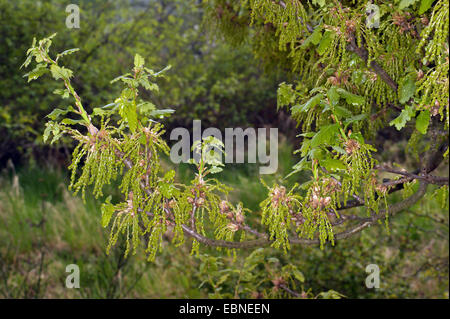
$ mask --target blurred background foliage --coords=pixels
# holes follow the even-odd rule
[[[321,250],[316,247],[296,247],[287,255],[269,248],[252,251],[238,251],[236,260],[224,253],[211,248],[205,248],[200,256],[186,258],[190,251],[189,244],[176,248],[169,243],[154,263],[147,263],[141,253],[124,260],[122,247],[117,247],[106,256],[106,231],[100,227],[100,201],[89,199],[86,203],[68,193],[66,169],[72,146],[66,139],[55,146],[42,145],[43,120],[51,108],[68,102],[51,93],[59,86],[49,78],[28,83],[19,68],[34,37],[40,38],[59,32],[54,51],[78,47],[80,51],[65,58],[65,63],[75,72],[74,85],[89,109],[109,104],[118,94],[119,87],[109,84],[112,79],[130,69],[135,52],[141,54],[156,71],[170,64],[171,69],[159,83],[160,94],[148,98],[159,108],[172,108],[176,110],[173,116],[165,121],[168,129],[179,126],[191,127],[193,119],[202,119],[202,125],[218,127],[276,126],[282,134],[279,152],[279,169],[276,175],[267,177],[269,183],[287,175],[298,159],[291,153],[295,148],[296,127],[283,112],[276,112],[276,90],[279,83],[291,77],[279,68],[266,69],[245,42],[236,47],[217,37],[209,24],[204,24],[200,1],[187,0],[120,1],[81,0],[77,2],[81,9],[81,29],[65,28],[65,1],[0,0],[0,294],[0,298],[120,298],[128,297],[147,298],[260,298],[264,297],[339,298],[448,298],[448,213],[434,201],[425,199],[411,208],[409,213],[390,221],[390,232],[384,227],[371,228],[356,237]],[[230,198],[255,211],[266,196],[265,190],[256,177],[258,168],[253,165],[228,165],[218,178],[235,189]],[[80,289],[65,289],[66,264],[79,264],[82,273]],[[381,268],[381,289],[366,289],[364,282],[367,275],[364,268],[374,262]],[[193,174],[187,164],[175,167],[178,180],[187,183]],[[279,287],[285,281],[297,289],[290,293]],[[118,196],[117,186],[111,185],[109,192]],[[303,178],[298,176],[287,181],[291,184]],[[173,164],[166,158],[163,164],[170,168]],[[401,146],[392,151],[403,155]]]
[[[58,37],[53,49],[58,52],[71,48],[80,48],[78,53],[65,57],[65,63],[75,72],[74,85],[89,113],[94,107],[100,107],[112,102],[119,92],[119,86],[110,84],[111,80],[130,69],[135,53],[139,53],[157,71],[168,65],[173,67],[159,83],[160,95],[143,97],[149,99],[159,108],[171,108],[176,110],[175,115],[165,124],[169,127],[192,125],[192,119],[201,118],[204,124],[221,128],[248,125],[274,124],[277,85],[286,76],[281,72],[263,73],[249,46],[232,47],[220,39],[215,39],[202,20],[203,12],[197,1],[166,0],[148,1],[79,1],[81,21],[80,29],[66,29],[66,2],[56,0],[44,1],[23,0],[14,2],[2,0],[0,4],[0,49],[0,88],[0,132],[2,139],[0,146],[0,165],[4,165],[9,157],[16,163],[28,156],[50,151],[42,145],[43,120],[50,108],[67,102],[61,101],[58,95],[48,94],[60,87],[49,78],[28,83],[19,68],[34,37],[42,38],[57,31]]]

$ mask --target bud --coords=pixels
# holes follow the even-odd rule
[[[348,155],[350,155],[359,149],[360,147],[359,143],[355,140],[353,139],[348,139],[345,143],[345,151],[346,151]]]
[[[384,185],[380,184],[381,185],[376,186],[376,190],[384,194],[386,194],[386,193],[388,189],[388,187]]]
[[[174,201],[173,199],[169,201],[168,204],[169,208],[173,209],[176,205],[175,199]]]
[[[298,227],[303,224],[304,224],[305,220],[306,219],[302,216],[300,214],[297,218],[296,226]]]
[[[98,132],[98,138],[101,139],[102,139],[108,135],[108,132],[106,130],[102,129]]]
[[[318,208],[320,204],[320,200],[319,196],[315,193],[313,193],[310,205],[314,209]]]
[[[323,208],[329,205],[331,201],[331,197],[324,197],[326,198],[321,198],[321,208]]]
[[[423,78],[424,74],[423,70],[419,69],[419,71],[417,73],[417,80],[419,80]]]
[[[93,136],[97,135],[98,131],[98,129],[94,126],[91,124],[89,124],[88,128],[88,132]]]
[[[146,127],[145,127],[141,130],[145,133],[144,134],[148,136],[150,132],[150,129]]]
[[[273,283],[275,287],[279,288],[281,285],[285,284],[285,280],[281,277],[276,277],[276,278],[272,280],[272,284]]]
[[[353,20],[348,20],[345,22],[347,29],[346,31],[350,33],[354,32],[356,27],[356,22]]]
[[[325,186],[324,189],[324,194],[328,194],[333,193],[338,190],[339,190],[339,185],[338,181],[333,178],[325,178],[324,181]]]
[[[239,229],[239,226],[233,223],[231,223],[227,225],[227,227],[230,231],[235,232]]]
[[[227,212],[229,210],[228,203],[224,200],[222,201],[221,201],[220,205],[219,203],[220,212],[223,213]]]
[[[202,180],[204,179],[200,177],[198,182],[197,184],[197,188],[201,188],[206,184],[204,180]]]
[[[244,221],[244,217],[242,213],[241,212],[237,212],[236,217],[236,221],[240,224],[242,224]]]
[[[196,201],[196,206],[201,206],[205,203],[205,199],[203,198],[198,198]]]

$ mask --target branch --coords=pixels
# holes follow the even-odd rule
[[[334,236],[334,240],[338,241],[352,236],[364,229],[376,223],[380,219],[386,216],[386,214],[392,217],[401,211],[415,204],[426,192],[427,186],[428,184],[421,181],[419,187],[418,191],[406,199],[393,205],[389,208],[380,210],[379,214],[372,213],[371,217],[363,219],[360,223],[347,230],[340,232]],[[236,242],[221,240],[214,240],[199,234],[187,226],[183,224],[181,226],[185,234],[198,240],[199,242],[212,247],[239,248],[249,248],[266,246],[272,243],[272,241],[268,240],[267,235],[259,239],[240,242]],[[320,242],[318,238],[312,239],[290,238],[289,241],[292,244],[297,244],[310,245],[319,244]]]
[[[423,174],[427,175],[435,170],[442,162],[444,158],[443,155],[447,150],[449,142],[447,138],[445,141],[441,143],[435,152],[426,157],[428,158],[425,167],[422,173]],[[391,194],[400,190],[404,189],[404,184],[412,180],[407,177],[394,181],[389,181],[380,185],[388,187],[388,194]],[[346,205],[342,205],[338,210],[346,210],[352,208],[363,206],[361,202],[357,200],[351,200],[346,203]],[[417,169],[410,174],[417,175],[421,173],[421,169]],[[438,179],[448,179],[448,177],[435,177]],[[445,185],[444,183],[439,185]]]
[[[287,285],[283,284],[279,284],[278,288],[279,287],[281,288],[293,296],[297,298],[299,298],[301,295],[297,292],[289,288]]]
[[[428,183],[424,182],[423,179],[419,179],[420,184],[417,192],[408,198],[400,202],[393,205],[389,208],[380,210],[378,214],[372,212],[371,216],[367,218],[362,218],[355,216],[342,216],[346,220],[359,220],[359,223],[351,228],[336,234],[333,239],[336,241],[350,237],[364,229],[372,225],[387,214],[392,217],[402,210],[411,206],[414,204],[425,194]],[[185,234],[190,237],[194,238],[199,242],[205,245],[213,247],[219,247],[241,249],[267,246],[273,242],[267,235],[256,231],[245,225],[239,226],[242,230],[247,231],[259,237],[259,239],[238,242],[212,239],[202,235],[195,231],[192,227],[182,224],[181,226]],[[289,238],[290,244],[315,245],[320,243],[318,238],[313,239]],[[121,158],[129,169],[132,168],[132,163],[129,159],[125,158],[123,153],[117,150],[116,155]],[[143,182],[141,182],[141,186],[147,194],[151,194],[151,190],[147,188]],[[169,217],[169,219],[171,215],[167,208],[163,208]],[[146,212],[147,215],[152,216],[154,215],[150,212]],[[359,201],[358,205],[362,205]]]
[[[403,210],[413,205],[425,195],[428,184],[421,181],[420,182],[418,191],[406,199],[393,205],[389,208],[380,210],[379,214],[372,213],[371,217],[357,225],[347,230],[337,234],[335,237],[335,240],[339,240],[347,238],[351,236],[372,225],[387,214],[391,217],[393,217],[398,213]]]
[[[390,87],[395,91],[397,91],[398,87],[398,85],[380,65],[376,62],[375,61],[371,61],[370,66],[377,75]],[[347,46],[348,51],[356,53],[361,59],[367,63],[368,59],[368,52],[366,48],[364,47],[359,47],[355,44],[354,35],[350,42]]]
[[[379,75],[382,80],[390,87],[396,92],[398,88],[398,85],[382,67],[376,62],[372,61],[370,64],[370,66],[377,75]],[[354,34],[349,34],[350,42],[346,48],[348,51],[356,53],[361,59],[367,63],[368,59],[368,50],[364,47],[357,47]],[[315,30],[307,22],[306,24],[300,16],[299,19],[302,23],[304,23],[308,31],[311,33]],[[279,1],[279,5],[285,9],[287,5],[283,1]]]
[[[440,177],[428,174],[419,175],[402,170],[398,170],[387,166],[378,166],[376,169],[387,172],[407,177],[407,180],[410,181],[417,179],[419,179],[429,184],[444,185],[449,185],[449,178],[447,177]],[[402,181],[402,183],[406,182],[407,181]]]

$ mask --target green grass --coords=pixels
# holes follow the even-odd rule
[[[187,249],[176,249],[169,244],[156,263],[147,263],[142,253],[123,259],[123,247],[119,246],[113,249],[109,256],[105,254],[107,243],[107,231],[100,226],[100,202],[87,196],[87,202],[83,203],[79,196],[74,197],[67,190],[66,179],[62,172],[46,168],[28,168],[20,170],[17,174],[3,173],[0,182],[0,253],[0,297],[9,298],[93,298],[136,297],[171,298],[182,296],[206,297],[191,287],[190,276],[182,272],[190,261],[183,258],[178,258],[180,262],[167,267],[173,255],[190,253]],[[65,289],[65,267],[69,264],[76,264],[80,267],[81,289]]]

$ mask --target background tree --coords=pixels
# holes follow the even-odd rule
[[[185,95],[164,97],[163,87],[175,83],[163,78],[171,72],[161,67],[154,71],[146,66],[152,58],[143,53],[135,55],[132,71],[114,79],[116,97],[111,96],[95,105],[86,104],[73,72],[64,66],[69,56],[75,61],[80,52],[53,50],[52,37],[33,42],[24,65],[35,67],[27,76],[30,81],[48,73],[58,80],[57,94],[70,99],[71,106],[56,108],[49,114],[43,139],[55,143],[65,135],[76,142],[71,165],[71,189],[76,193],[90,191],[102,200],[102,225],[111,227],[109,250],[123,238],[125,255],[139,251],[141,239],[145,244],[147,257],[152,261],[161,252],[167,235],[178,246],[192,239],[191,252],[199,256],[208,247],[226,248],[231,255],[238,255],[235,249],[271,246],[287,254],[266,261],[277,264],[284,259],[288,264],[263,279],[283,296],[308,297],[296,291],[296,285],[306,280],[290,262],[296,256],[332,260],[332,263],[313,269],[322,281],[338,266],[349,270],[334,288],[343,287],[355,280],[349,260],[356,260],[381,243],[393,246],[384,232],[367,231],[370,226],[385,223],[384,229],[396,235],[397,230],[389,227],[392,216],[399,215],[409,223],[418,218],[426,218],[440,224],[440,218],[427,213],[417,216],[417,204],[438,204],[440,214],[448,203],[448,59],[448,4],[443,1],[422,1],[376,2],[381,12],[379,27],[366,26],[366,4],[358,1],[333,2],[315,1],[203,1],[207,25],[213,25],[232,45],[245,48],[251,45],[256,56],[266,64],[268,72],[277,68],[290,76],[279,85],[277,93],[278,109],[288,108],[301,130],[300,160],[289,174],[290,178],[298,178],[299,185],[282,178],[260,180],[268,192],[257,210],[251,210],[230,197],[230,188],[210,176],[223,173],[221,164],[209,150],[212,145],[221,150],[222,144],[211,137],[194,146],[202,155],[200,163],[192,163],[196,174],[187,182],[177,181],[175,170],[166,169],[159,156],[169,149],[164,141],[161,115],[168,115],[166,101],[173,99],[197,105],[201,113],[204,98],[198,98],[197,91],[190,91]],[[233,296],[251,295],[258,287],[241,285],[241,277],[258,278],[264,259],[257,250],[243,264]],[[207,256],[202,258],[201,276],[207,273],[213,296],[232,296],[219,293],[227,278],[233,278],[233,270],[226,276],[209,265],[218,261]],[[240,74],[208,88],[206,95],[223,105],[222,96],[227,102],[229,84],[241,78]],[[121,194],[104,198],[110,183],[117,183]],[[396,249],[404,248],[425,237],[420,235],[414,241],[409,238],[395,245]],[[320,246],[303,254],[294,249],[293,245]],[[211,118],[229,112],[213,106],[207,114]],[[215,68],[209,68],[207,79],[214,82]],[[351,251],[352,243],[358,243],[365,250]],[[384,252],[378,250],[371,255],[381,261]],[[310,284],[319,289],[325,289],[319,280]],[[435,259],[439,267],[448,268],[448,263]],[[335,244],[342,245],[339,250],[329,250]],[[186,70],[195,69],[189,61]],[[205,85],[199,80],[200,93]],[[355,288],[352,293],[361,293],[360,288]],[[161,48],[162,55],[171,49]],[[356,240],[351,238],[365,230]],[[331,291],[328,297],[340,295]],[[308,269],[312,262],[301,265]],[[402,262],[406,256],[397,256]]]
[[[29,82],[31,90],[21,90],[28,81],[17,70],[23,62],[23,55],[34,37],[41,38],[58,31],[57,50],[62,51],[66,48],[80,48],[77,58],[65,56],[75,73],[74,82],[87,110],[91,112],[94,107],[99,107],[119,93],[118,87],[111,86],[109,82],[119,74],[125,73],[136,52],[142,55],[150,65],[162,68],[169,64],[173,68],[159,84],[164,93],[145,96],[160,109],[169,107],[178,111],[166,122],[167,127],[192,126],[190,117],[207,116],[204,123],[218,127],[255,124],[270,120],[276,112],[271,110],[276,102],[276,79],[286,77],[280,72],[263,76],[259,62],[253,59],[250,47],[232,48],[223,41],[209,41],[210,37],[202,24],[203,9],[194,1],[80,1],[82,26],[78,29],[70,29],[65,26],[67,14],[65,10],[67,4],[56,0],[39,2],[28,0],[14,2],[0,0],[0,13],[3,22],[0,26],[1,46],[0,86],[7,89],[0,91],[0,128],[3,138],[0,144],[0,166],[4,167],[8,158],[17,164],[31,158],[37,159],[42,157],[57,158],[63,163],[74,147],[70,141],[65,139],[51,148],[42,143],[43,126],[49,105],[58,105],[57,95],[48,94],[56,89],[55,83],[50,80]]]

